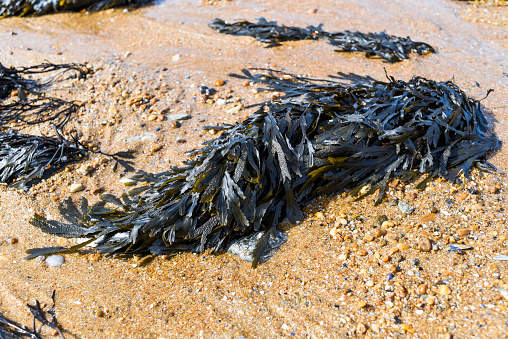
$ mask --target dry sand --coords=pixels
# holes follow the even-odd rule
[[[93,156],[87,162],[71,166],[26,193],[0,188],[0,311],[8,317],[28,325],[32,320],[25,305],[37,299],[49,305],[52,291],[56,289],[56,312],[61,325],[76,338],[270,338],[277,337],[342,338],[347,336],[429,338],[507,338],[508,301],[498,288],[508,288],[507,262],[494,260],[493,256],[507,254],[508,241],[506,192],[508,180],[501,173],[481,176],[477,170],[470,181],[448,182],[435,179],[423,193],[416,190],[414,183],[393,185],[388,197],[407,201],[416,211],[407,217],[391,201],[374,208],[372,198],[356,203],[344,195],[326,197],[305,209],[307,218],[299,224],[283,226],[290,238],[273,259],[256,269],[233,255],[181,254],[170,260],[160,257],[143,268],[136,259],[123,260],[103,257],[91,251],[65,256],[65,263],[56,269],[41,261],[24,261],[25,249],[44,246],[71,245],[75,242],[46,235],[27,223],[35,211],[58,219],[57,202],[69,196],[97,201],[96,190],[102,188],[114,194],[122,194],[121,173],[112,171],[112,163]],[[57,96],[82,102],[81,115],[71,122],[86,141],[107,152],[137,149],[136,168],[155,173],[181,163],[186,151],[213,137],[201,128],[206,125],[237,121],[249,115],[249,109],[233,109],[270,98],[226,74],[248,67],[270,67],[320,78],[343,71],[384,79],[385,73],[408,81],[414,74],[438,80],[452,80],[473,98],[482,98],[490,87],[496,89],[484,102],[492,127],[502,141],[507,142],[508,88],[508,7],[495,6],[441,0],[417,1],[236,1],[170,1],[133,11],[117,9],[94,13],[57,14],[36,18],[9,18],[0,21],[1,63],[18,66],[44,62],[87,62],[94,66],[95,75],[83,82],[70,80],[53,88]],[[358,54],[334,54],[334,48],[324,42],[305,41],[285,43],[282,47],[266,49],[252,38],[220,35],[206,26],[214,18],[253,20],[261,16],[288,25],[304,26],[323,23],[326,30],[381,31],[430,43],[438,49],[438,54],[418,57],[393,65]],[[217,97],[241,100],[222,106],[201,100],[197,87],[202,84],[219,89]],[[489,160],[506,173],[508,160],[505,146]],[[177,127],[163,116],[187,112],[193,117]],[[448,250],[450,243],[464,243],[475,247],[462,253]],[[376,234],[377,218],[387,215],[386,235]],[[431,252],[420,252],[417,247],[427,237],[436,245]],[[86,189],[76,194],[68,192],[72,183],[82,183]],[[49,133],[50,129],[42,128],[22,132]],[[227,81],[222,87],[213,85],[218,78]],[[52,337],[52,330],[42,332]]]

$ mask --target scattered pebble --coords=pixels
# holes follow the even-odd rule
[[[168,119],[173,120],[187,120],[191,119],[191,115],[187,113],[178,113],[176,114],[172,114],[167,116]]]
[[[225,83],[225,81],[221,79],[218,79],[214,81],[214,85],[217,86],[223,86]]]
[[[151,146],[151,152],[153,152],[153,153],[158,151],[162,149],[163,147],[163,146],[159,144],[155,144]]]
[[[406,202],[402,200],[398,203],[398,207],[401,212],[405,214],[412,214],[415,210],[415,208],[410,205]]]
[[[10,244],[14,244],[18,243],[18,239],[16,237],[12,237],[11,239],[10,237]]]
[[[187,140],[183,138],[177,138],[176,141],[177,143],[182,144],[187,142]]]
[[[453,292],[452,291],[447,285],[440,285],[439,290],[438,289],[439,294],[444,295],[449,295]]]
[[[365,334],[367,332],[367,328],[365,324],[360,322],[360,323],[357,324],[356,328],[356,332],[361,335]]]
[[[130,178],[125,177],[119,180],[124,186],[134,186],[138,184],[138,181],[130,179]]]
[[[105,190],[104,187],[97,187],[93,188],[91,192],[93,195],[97,195],[101,193]]]
[[[85,190],[84,189],[84,186],[80,183],[74,183],[76,184],[71,184],[69,189],[71,193],[74,193]]]
[[[423,238],[419,244],[418,243],[417,249],[422,252],[430,252],[432,249],[432,244],[429,238]]]
[[[49,266],[54,267],[58,267],[62,266],[65,261],[64,257],[60,255],[51,255],[47,257],[45,261]]]

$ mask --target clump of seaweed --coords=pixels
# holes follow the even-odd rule
[[[21,189],[27,189],[35,180],[47,177],[54,171],[69,163],[82,159],[87,152],[87,149],[77,143],[73,144],[61,138],[55,138],[44,136],[38,136],[22,134],[12,131],[4,133],[0,133],[0,182],[9,184],[13,187]]]
[[[208,25],[221,33],[240,36],[251,36],[264,43],[269,43],[268,47],[279,46],[281,42],[287,41],[310,40],[327,39],[330,44],[339,48],[341,52],[365,52],[367,57],[373,57],[378,56],[390,62],[398,62],[404,59],[409,59],[409,54],[413,52],[423,55],[429,53],[435,53],[435,49],[427,43],[412,41],[409,37],[405,38],[389,35],[384,32],[378,33],[369,33],[353,32],[348,30],[341,32],[332,33],[323,30],[321,25],[315,27],[310,25],[306,28],[294,27],[288,27],[283,25],[279,25],[274,21],[268,21],[261,17],[256,24],[248,21],[242,21],[231,23],[225,21],[217,18]]]
[[[89,11],[97,11],[114,7],[131,6],[139,6],[149,4],[152,0],[67,0],[13,0],[9,1],[7,0],[0,3],[0,17],[36,15],[44,15],[52,12],[71,11],[79,11],[85,9]]]
[[[65,339],[63,332],[60,328],[54,311],[55,303],[55,291],[53,291],[52,296],[53,306],[48,311],[44,311],[41,306],[40,302],[37,299],[35,305],[26,304],[34,317],[32,329],[7,318],[0,314],[0,338],[5,339],[19,339],[24,338],[39,339],[43,338],[35,326],[35,320],[39,321],[43,325],[47,326],[57,331],[61,338]],[[48,315],[51,316],[51,322],[48,318]]]
[[[79,209],[69,198],[60,207],[62,216],[68,223],[48,220],[37,214],[30,223],[45,232],[65,237],[83,237],[89,240],[70,249],[60,247],[27,250],[30,259],[42,254],[72,252],[93,241],[99,253],[112,254],[172,254],[182,251],[201,252],[206,249],[221,250],[234,238],[257,231],[265,230],[253,255],[258,258],[276,226],[286,217],[293,222],[303,218],[300,207],[320,195],[346,190],[361,199],[378,191],[376,204],[382,201],[388,183],[393,177],[406,182],[422,173],[428,176],[416,187],[423,189],[428,181],[437,176],[454,181],[461,172],[467,177],[473,164],[486,171],[491,168],[485,159],[487,152],[497,149],[499,139],[490,133],[479,101],[470,98],[452,82],[439,82],[415,76],[408,82],[389,77],[387,83],[344,73],[338,78],[361,81],[351,84],[327,80],[317,80],[269,71],[255,76],[245,69],[239,78],[265,84],[269,90],[285,92],[284,96],[259,105],[257,111],[244,121],[224,126],[220,136],[205,143],[202,148],[190,151],[186,166],[158,174],[139,173],[133,179],[148,183],[117,198],[109,194],[102,195],[100,202],[90,207],[85,199],[81,200]]]

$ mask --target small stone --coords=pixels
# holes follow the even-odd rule
[[[370,242],[374,240],[374,236],[370,234],[366,234],[364,237],[364,239],[366,242]]]
[[[58,267],[62,266],[65,261],[63,256],[59,255],[51,255],[47,257],[45,261],[49,266],[54,267]]]
[[[360,323],[357,324],[356,328],[356,332],[361,335],[365,334],[367,331],[367,329],[366,325],[360,322]]]
[[[422,294],[426,294],[427,290],[427,285],[425,284],[420,284],[418,287],[418,293],[422,295]]]
[[[457,196],[457,198],[459,201],[463,201],[468,198],[467,192],[466,194],[465,192]]]
[[[173,54],[172,61],[174,62],[179,61],[180,57],[180,56],[179,54],[175,54],[174,56]]]
[[[104,317],[105,314],[103,310],[100,309],[96,311],[96,317]]]
[[[162,149],[163,146],[158,144],[155,144],[151,146],[151,152],[154,153]]]
[[[187,120],[191,119],[191,115],[187,113],[178,113],[176,114],[172,114],[167,116],[168,119],[171,120]]]
[[[170,120],[169,122],[169,126],[172,128],[177,128],[181,125],[177,122],[179,121],[174,120]]]
[[[372,280],[367,281],[365,284],[367,287],[373,287],[374,285],[374,281]]]
[[[438,289],[439,294],[444,295],[449,295],[453,292],[452,291],[447,285],[440,285],[439,290]]]
[[[217,86],[223,86],[225,83],[225,81],[221,79],[218,79],[214,81],[214,85]]]
[[[217,98],[216,104],[221,106],[226,105],[227,101],[225,99],[219,98],[218,100]]]
[[[187,142],[186,139],[182,138],[177,138],[176,141],[177,143],[182,144]]]
[[[93,195],[97,195],[103,192],[104,190],[104,188],[102,187],[96,187],[94,188],[93,188],[91,192]]]
[[[377,222],[380,226],[381,224],[382,226],[383,222],[388,221],[388,217],[386,215],[382,215],[377,218]]]
[[[430,212],[433,213],[437,213],[440,211],[436,208],[438,207],[433,206],[430,208]]]
[[[470,234],[470,230],[463,228],[458,230],[457,229],[457,234],[460,236],[466,236]]]
[[[421,242],[418,244],[417,249],[422,252],[430,252],[432,249],[432,244],[429,238],[423,238]]]
[[[311,8],[313,9],[309,9],[308,13],[310,14],[314,14],[317,13],[318,10],[315,8]]]
[[[10,237],[10,244],[14,244],[18,243],[18,239],[16,237],[12,237],[11,239]]]
[[[363,307],[367,306],[367,303],[364,301],[359,301],[357,304],[358,309],[365,308]]]
[[[157,120],[157,115],[153,114],[152,114],[148,116],[148,120],[151,121]]]
[[[381,226],[382,228],[387,229],[385,228],[390,228],[396,225],[395,224],[393,221],[384,221]]]
[[[415,210],[415,208],[410,205],[406,202],[402,200],[398,203],[398,207],[401,212],[405,214],[412,214]]]
[[[402,324],[402,326],[401,326],[404,331],[411,333],[415,333],[415,329],[409,324]]]
[[[228,114],[238,113],[242,108],[243,107],[240,103],[240,105],[238,105],[232,108],[227,111]]]
[[[315,214],[315,218],[318,219],[322,219],[324,218],[324,214],[323,213],[319,211],[320,212],[316,212]]]
[[[337,239],[338,238],[337,231],[337,227],[336,229],[335,227],[331,229],[330,232],[329,232],[333,239]]]
[[[74,193],[84,190],[84,186],[80,183],[75,183],[77,184],[71,184],[69,189],[71,193]]]
[[[356,253],[360,256],[365,256],[367,255],[367,251],[365,250],[360,250]]]
[[[399,248],[398,247],[394,247],[392,248],[388,251],[388,255],[391,256],[399,251]]]
[[[372,235],[376,238],[378,238],[382,236],[385,236],[387,233],[386,229],[382,228],[378,229],[376,229],[372,231]]]
[[[398,243],[397,246],[400,250],[405,250],[410,248],[411,247],[407,244],[403,243]]]
[[[491,186],[493,187],[490,187],[489,192],[493,194],[494,194],[498,193],[499,189],[495,186]]]

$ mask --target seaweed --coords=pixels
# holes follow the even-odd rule
[[[281,45],[281,42],[287,41],[310,40],[326,39],[332,45],[340,48],[339,52],[364,52],[367,57],[380,57],[389,62],[398,62],[404,59],[409,59],[409,55],[412,51],[421,55],[431,53],[435,53],[435,49],[427,43],[412,41],[409,37],[405,38],[389,35],[384,32],[376,33],[365,33],[349,31],[337,32],[332,33],[323,30],[321,25],[315,27],[310,25],[306,28],[294,27],[288,27],[283,25],[279,25],[274,21],[268,21],[263,18],[258,19],[258,23],[252,23],[248,21],[241,21],[230,23],[217,18],[208,25],[221,33],[240,36],[250,36],[254,37],[259,41],[270,44],[266,47],[273,47]]]
[[[77,161],[83,158],[87,152],[87,149],[77,143],[72,143],[61,138],[55,138],[44,136],[37,136],[22,134],[12,131],[7,132],[0,132],[0,182],[9,184],[13,187],[27,190],[26,189],[40,179],[48,177],[52,172],[64,166],[69,163]]]
[[[71,11],[79,11],[84,9],[90,11],[97,11],[114,7],[131,6],[139,6],[149,4],[152,0],[70,0],[4,0],[0,5],[0,17],[36,15],[44,15],[52,12]]]
[[[254,254],[259,256],[276,226],[286,217],[292,222],[304,219],[300,208],[319,196],[347,190],[359,200],[377,192],[376,204],[381,203],[389,181],[394,177],[406,181],[425,173],[424,179],[418,188],[423,188],[428,178],[439,176],[454,181],[461,172],[467,177],[473,165],[489,169],[485,154],[498,148],[499,140],[490,132],[479,101],[468,97],[459,87],[450,81],[439,82],[416,76],[407,82],[388,77],[388,81],[372,81],[368,77],[340,74],[338,78],[359,79],[358,83],[346,84],[337,81],[313,79],[267,70],[255,75],[245,69],[242,74],[233,76],[265,85],[267,90],[285,92],[283,96],[254,106],[257,110],[244,121],[224,126],[219,137],[204,143],[202,148],[189,151],[189,158],[181,168],[174,167],[165,172],[157,174],[140,173],[132,178],[146,184],[118,198],[103,194],[100,202],[90,207],[83,197],[78,208],[70,199],[61,204],[61,212],[67,223],[49,220],[36,214],[30,223],[45,232],[61,236],[87,238],[94,243],[99,253],[139,255],[174,254],[181,251],[201,252],[207,249],[217,252],[226,248],[230,241],[240,236],[258,231],[265,231]],[[42,254],[74,252],[85,243],[70,248],[46,248],[29,250],[29,259]]]
[[[77,112],[77,107],[75,103],[66,101],[61,99],[48,97],[43,91],[51,85],[60,79],[67,73],[71,71],[76,71],[81,78],[91,71],[84,66],[79,64],[60,64],[44,63],[36,66],[13,68],[15,67],[4,67],[0,62],[0,127],[4,126],[10,123],[16,123],[26,125],[40,124],[49,121],[61,130],[73,114]],[[55,73],[45,80],[27,78],[36,75],[46,74],[47,73]]]
[[[35,320],[39,321],[43,325],[47,326],[53,329],[64,339],[63,331],[60,327],[56,318],[54,309],[55,305],[55,291],[53,291],[51,298],[53,302],[52,308],[45,312],[37,299],[35,305],[26,304],[34,318],[33,321],[32,329],[7,318],[0,314],[0,338],[5,339],[19,339],[24,338],[41,339],[43,338],[37,329],[35,324]],[[51,316],[51,322],[48,318],[48,315]]]

